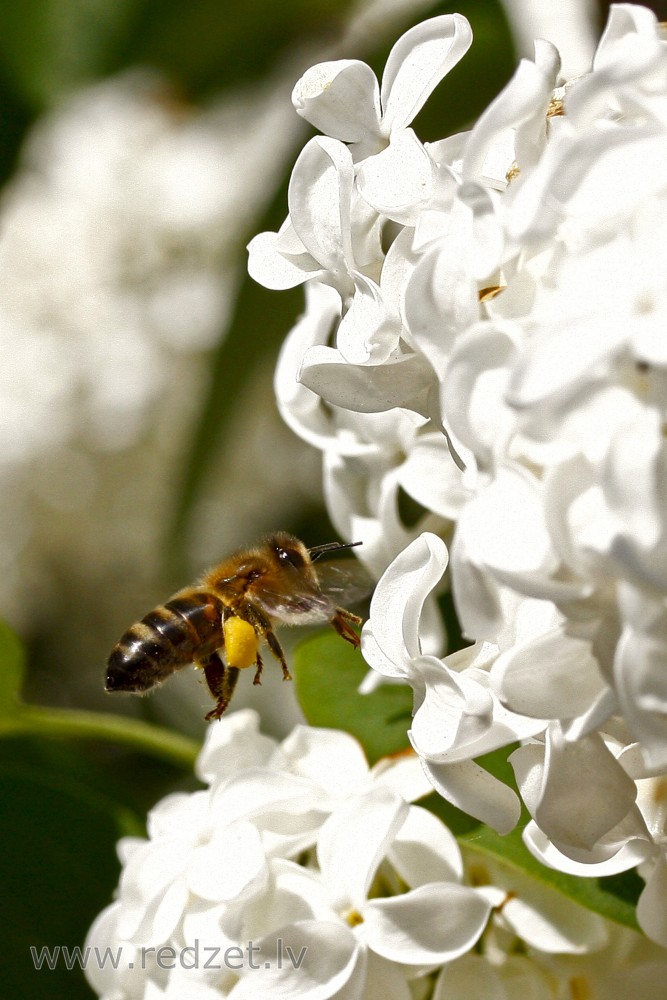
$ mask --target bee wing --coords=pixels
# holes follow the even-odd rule
[[[287,578],[281,588],[270,588],[263,584],[260,590],[253,594],[252,601],[258,605],[270,616],[295,624],[327,620],[334,612],[334,602],[316,586],[303,579],[302,574],[285,574]]]
[[[354,559],[341,559],[336,561],[317,563],[315,567],[322,593],[333,600],[335,604],[343,606],[356,603],[369,595],[373,589],[374,581],[367,569],[361,563]]]
[[[371,577],[362,565],[354,560],[350,559],[316,564],[317,584],[309,582],[299,571],[284,574],[284,581],[280,589],[263,586],[252,598],[268,615],[296,624],[328,620],[335,612],[336,606],[356,602],[368,594],[372,588],[373,582]]]

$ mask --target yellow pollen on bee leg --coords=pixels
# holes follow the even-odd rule
[[[225,658],[229,667],[240,668],[246,668],[255,664],[257,659],[258,645],[258,636],[252,625],[240,618],[232,616],[225,620],[223,627],[225,646]]]

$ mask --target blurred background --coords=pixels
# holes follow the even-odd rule
[[[105,657],[126,627],[227,553],[281,527],[315,544],[335,538],[321,502],[319,455],[282,426],[273,401],[272,379],[278,348],[302,308],[301,290],[273,294],[253,284],[245,275],[245,245],[256,232],[279,227],[286,213],[286,187],[292,161],[311,133],[290,105],[291,88],[305,69],[321,59],[361,57],[380,74],[390,46],[405,29],[421,19],[457,9],[472,21],[474,47],[431,99],[414,126],[423,139],[436,139],[468,127],[512,74],[518,56],[532,52],[532,39],[542,34],[560,45],[566,77],[586,71],[609,4],[576,0],[461,0],[456,4],[385,0],[355,4],[340,0],[115,0],[0,0],[0,615],[19,635],[28,653],[23,698],[29,703],[127,713],[201,739],[209,695],[188,670],[147,699],[110,698],[102,691]],[[187,772],[115,745],[22,737],[0,740],[2,862],[0,888],[7,911],[12,971],[0,983],[0,996],[92,997],[79,972],[32,970],[27,944],[79,944],[96,912],[108,902],[119,873],[112,846],[120,832],[139,831],[148,806],[169,789],[193,786]],[[241,684],[234,708],[250,703],[262,713],[265,730],[283,736],[299,717],[293,691],[268,669],[261,689]],[[649,5],[664,18],[664,3]]]

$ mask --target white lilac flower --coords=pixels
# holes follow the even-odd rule
[[[540,713],[544,714],[546,688],[551,685],[549,716],[570,719],[571,737],[591,731],[617,710],[623,714],[652,768],[665,768],[662,618],[664,603],[664,434],[663,354],[654,346],[663,318],[664,279],[655,254],[666,230],[660,178],[655,173],[666,138],[664,106],[655,96],[656,73],[667,57],[648,13],[637,8],[617,8],[601,44],[592,74],[566,91],[560,124],[532,172],[510,185],[507,199],[509,232],[525,244],[530,312],[517,318],[517,303],[498,295],[488,310],[508,327],[496,379],[504,398],[504,459],[526,466],[524,499],[519,499],[519,475],[490,523],[488,501],[471,524],[461,519],[457,544],[465,551],[467,537],[473,537],[478,554],[472,569],[492,589],[507,585],[529,596],[552,600],[565,617],[561,626],[539,650],[544,668],[534,679],[542,689]],[[517,693],[526,686],[524,666],[536,650],[510,651],[497,675],[499,695],[512,707],[518,708]],[[519,544],[500,558],[493,554],[492,536],[519,535],[526,521],[539,527],[541,540],[533,549],[533,564],[521,564]],[[461,341],[458,360],[458,383],[478,391],[489,385],[480,341],[476,355]],[[488,455],[488,424],[478,445],[469,410],[466,443],[481,456]],[[635,63],[617,64],[615,50],[635,52]],[[576,686],[580,693],[570,708],[562,698]],[[627,99],[629,85],[636,89],[636,104]],[[485,524],[486,538],[473,530]]]
[[[547,747],[542,781],[520,782],[521,795],[554,847],[549,863],[566,865],[564,846],[638,864],[627,843],[649,843],[654,873],[641,912],[653,938],[664,939],[655,886],[662,877],[661,849],[636,829],[641,781],[660,780],[667,767],[667,531],[666,354],[667,284],[663,262],[667,216],[667,44],[652,12],[635,4],[614,4],[590,70],[574,80],[562,80],[557,49],[542,39],[469,132],[423,145],[409,127],[411,111],[382,122],[391,95],[431,92],[437,36],[459,58],[469,34],[454,14],[435,19],[400,39],[391,55],[380,96],[371,70],[356,61],[315,67],[295,88],[296,109],[329,135],[312,141],[344,165],[345,211],[335,210],[320,197],[333,185],[319,159],[307,192],[303,159],[295,169],[295,188],[315,232],[333,232],[336,247],[361,246],[359,232],[383,237],[366,259],[357,251],[302,265],[300,280],[309,280],[306,313],[287,342],[275,383],[282,410],[291,427],[322,450],[327,501],[334,521],[346,538],[368,540],[370,568],[384,571],[364,634],[364,654],[381,677],[411,683],[416,695],[411,739],[436,787],[453,801],[504,830],[518,816],[518,801],[474,761],[487,750],[530,739],[519,755]],[[446,569],[463,632],[474,645],[439,658],[432,593]],[[400,520],[399,488],[423,506],[416,527]],[[608,796],[567,788],[579,766]],[[627,773],[616,739],[643,763]],[[449,566],[443,546],[426,529],[451,543]]]
[[[468,954],[444,967],[439,974],[432,1000],[509,1000],[515,998],[533,998],[541,1000],[563,1000],[576,997],[615,1000],[622,996],[631,996],[635,1000],[660,1000],[667,967],[663,950],[631,930],[609,924],[606,929],[608,941],[604,947],[585,954],[568,953],[554,954],[533,948],[527,951],[523,940],[506,933],[499,933],[485,942],[488,954]]]
[[[369,66],[357,60],[339,60],[317,64],[307,71],[294,87],[292,99],[296,111],[325,134],[348,143],[356,161],[387,148],[398,132],[406,128],[419,111],[437,85],[466,52],[472,41],[470,25],[463,16],[455,14],[432,18],[409,29],[393,47],[388,57],[381,89]]]
[[[260,923],[270,931],[259,938],[259,957],[275,954],[276,938],[304,943],[308,950],[304,967],[250,971],[231,995],[238,998],[256,996],[259,988],[268,996],[315,998],[335,995],[341,989],[344,996],[375,996],[383,979],[402,981],[467,952],[483,933],[491,908],[484,894],[460,884],[462,869],[459,847],[443,825],[425,810],[408,804],[389,790],[378,787],[349,798],[324,822],[317,839],[318,873],[284,863],[275,866],[276,885],[271,902],[262,905]],[[253,938],[253,915],[251,906],[244,929]],[[395,886],[394,890],[377,892],[382,885]],[[408,886],[406,892],[397,888],[402,882]]]
[[[631,995],[650,1000],[642,985],[648,967],[660,973],[665,956],[632,931],[623,931],[512,868],[464,850],[439,818],[409,801],[429,788],[414,754],[385,759],[369,769],[357,744],[346,733],[300,726],[281,743],[260,733],[255,712],[243,709],[211,727],[195,769],[206,786],[197,792],[168,795],[148,814],[148,839],[126,838],[119,843],[122,872],[115,901],[94,920],[85,945],[94,954],[114,954],[115,963],[89,962],[86,972],[91,987],[104,1000],[212,1000],[278,996],[298,1000],[352,1000],[380,996],[409,1000],[421,997],[506,996],[500,983],[551,984],[542,996],[559,998],[561,985],[578,976],[580,982],[603,983],[610,963],[638,988]],[[657,788],[645,786],[647,826],[656,834],[665,814],[655,807]],[[664,867],[657,865],[650,892],[656,895],[664,881]],[[660,909],[647,898],[648,912]]]
[[[512,30],[515,45],[520,55],[531,55],[535,38],[548,38],[557,45],[563,59],[563,71],[566,79],[573,78],[588,71],[597,40],[596,22],[599,16],[599,10],[593,0],[583,0],[577,4],[561,3],[544,5],[535,3],[531,0],[507,0],[503,5]]]
[[[364,539],[362,559],[377,577],[405,545],[427,527],[440,527],[455,518],[468,495],[459,468],[449,460],[447,443],[441,434],[430,429],[423,418],[412,410],[401,409],[363,414],[335,405],[325,404],[320,396],[298,379],[304,351],[327,340],[332,321],[340,315],[340,300],[333,288],[312,282],[306,289],[308,310],[284,342],[275,375],[275,390],[281,414],[292,429],[324,452],[324,490],[333,523],[343,537]],[[426,509],[425,517],[411,527],[404,526],[399,515],[399,493],[401,489]],[[367,382],[358,391],[369,397],[372,391]]]
[[[514,792],[475,762],[476,757],[540,732],[546,723],[510,712],[499,702],[490,685],[489,671],[501,651],[489,643],[474,645],[440,659],[422,652],[420,620],[424,603],[447,567],[447,549],[436,535],[425,533],[396,558],[378,583],[371,604],[370,616],[362,635],[362,650],[369,664],[385,676],[407,680],[415,690],[414,717],[408,735],[436,789],[460,808],[504,833],[510,830],[519,818],[520,804]]]
[[[667,874],[667,817],[665,811],[665,775],[654,777],[647,772],[638,743],[625,744],[605,733],[567,744],[557,726],[552,725],[543,742],[529,743],[515,751],[511,758],[524,801],[533,817],[524,831],[524,839],[531,852],[546,865],[571,874],[587,877],[615,874],[637,866],[646,883],[637,903],[637,922],[650,939],[667,948],[667,923],[664,903]]]
[[[147,839],[126,838],[118,845],[123,868],[116,900],[98,919],[89,933],[89,947],[124,947],[129,962],[136,953],[151,953],[151,962],[142,962],[143,977],[155,974],[157,986],[165,980],[154,956],[162,948],[191,946],[205,932],[223,950],[242,944],[247,917],[256,899],[258,912],[265,912],[273,883],[273,860],[290,859],[312,850],[329,815],[357,794],[388,799],[407,808],[408,800],[424,796],[430,789],[416,757],[400,756],[369,768],[359,744],[346,733],[298,726],[281,744],[259,732],[257,713],[244,709],[211,728],[197,764],[197,773],[209,786],[203,791],[168,795],[148,814]],[[130,997],[140,975],[123,963],[121,970]],[[108,971],[91,969],[91,985],[106,992]],[[456,850],[452,836],[431,816],[424,822],[442,829],[441,842]]]

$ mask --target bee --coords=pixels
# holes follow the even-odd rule
[[[363,619],[339,606],[335,601],[361,597],[368,589],[360,564],[333,562],[315,565],[319,557],[361,544],[334,542],[309,548],[299,539],[284,531],[270,535],[260,547],[237,552],[204,574],[197,583],[176,593],[163,605],[156,608],[127,630],[110,653],[106,675],[105,691],[145,692],[164,681],[169,675],[192,663],[202,669],[215,706],[205,717],[207,721],[221,718],[230,703],[241,669],[255,666],[254,684],[260,684],[263,664],[259,649],[263,641],[281,666],[284,680],[292,680],[283,650],[274,632],[274,623],[299,625],[327,621],[342,638],[357,649],[361,642],[354,628]]]

